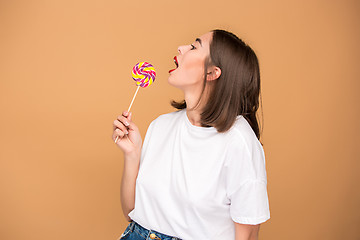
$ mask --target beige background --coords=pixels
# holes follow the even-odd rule
[[[359,151],[359,92],[360,28],[360,1],[303,1],[259,1],[192,1],[46,0],[1,0],[0,6],[0,238],[4,240],[116,239],[127,226],[121,212],[119,190],[123,162],[122,153],[111,140],[112,122],[127,107],[136,88],[130,74],[132,66],[139,61],[147,60],[156,67],[158,76],[154,85],[140,91],[132,109],[134,118],[144,136],[149,123],[160,114],[173,111],[169,104],[170,99],[182,99],[182,93],[167,84],[168,70],[174,67],[172,59],[179,45],[191,43],[196,37],[214,28],[223,28],[234,32],[254,48],[259,58],[261,71],[264,121],[263,141],[266,154],[271,220],[261,225],[260,240],[290,239],[294,240],[313,239],[360,239]]]

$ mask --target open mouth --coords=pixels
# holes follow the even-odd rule
[[[170,73],[177,69],[179,65],[177,59],[176,55],[174,58],[174,62],[176,66],[177,67],[171,70],[169,70],[169,74]]]

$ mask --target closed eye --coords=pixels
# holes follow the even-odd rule
[[[194,50],[195,48],[195,46],[191,44],[191,49],[189,50]]]

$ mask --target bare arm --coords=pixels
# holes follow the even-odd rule
[[[121,202],[123,213],[125,217],[128,221],[132,221],[131,220],[128,215],[135,207],[135,192],[136,180],[138,173],[140,160],[142,140],[139,131],[137,127],[131,120],[131,114],[123,111],[123,115],[118,117],[118,119],[114,121],[113,128],[114,132],[112,138],[124,153],[124,165],[120,191],[121,195]],[[116,142],[117,136],[118,140]]]
[[[258,235],[260,227],[260,224],[256,225],[241,224],[234,222],[235,226],[235,240],[258,240]]]
[[[120,193],[121,195],[121,202],[123,213],[126,219],[130,222],[131,220],[128,215],[134,208],[135,206],[135,193],[136,179],[138,174],[140,155],[135,154],[131,156],[124,156],[124,168],[122,177]]]

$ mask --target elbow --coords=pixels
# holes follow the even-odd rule
[[[126,209],[128,210],[123,210],[123,214],[125,218],[128,222],[131,222],[133,220],[128,216],[129,214],[133,209]]]
[[[235,223],[235,240],[258,240],[258,236],[260,225],[260,224],[255,225],[243,224]]]
[[[125,219],[129,222],[133,221],[132,220],[129,216],[125,216]]]

